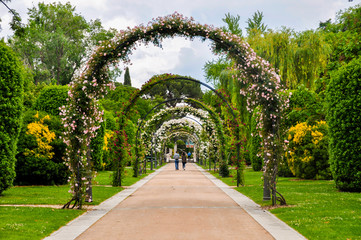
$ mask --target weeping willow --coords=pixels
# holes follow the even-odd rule
[[[283,83],[290,89],[294,89],[299,85],[304,85],[313,91],[315,87],[315,81],[319,79],[322,74],[326,69],[327,61],[331,52],[331,48],[326,42],[323,34],[319,31],[309,30],[297,33],[290,29],[286,28],[283,28],[277,31],[269,30],[265,33],[261,34],[250,35],[247,40],[253,49],[263,58],[267,60],[272,64],[274,68],[278,70]]]

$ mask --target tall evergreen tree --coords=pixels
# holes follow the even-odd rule
[[[131,85],[131,80],[129,72],[129,68],[127,67],[125,72],[124,79],[124,85],[132,86]]]

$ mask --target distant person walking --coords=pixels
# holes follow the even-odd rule
[[[190,162],[191,154],[192,154],[189,150],[188,154],[188,158]]]
[[[187,157],[185,152],[183,152],[182,155],[182,162],[183,170],[185,170],[185,168],[187,161]]]
[[[176,151],[173,157],[175,160],[175,170],[179,170],[179,158],[180,156],[177,151]]]

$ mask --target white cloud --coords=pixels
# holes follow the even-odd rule
[[[137,25],[137,23],[132,19],[127,18],[119,16],[116,16],[112,18],[105,22],[104,21],[103,27],[107,29],[112,28],[119,29],[117,30],[125,29],[128,27],[133,27]]]
[[[243,29],[246,25],[246,20],[252,16],[256,10],[262,11],[264,15],[264,22],[271,28],[275,29],[285,26],[299,31],[318,27],[319,22],[334,17],[339,10],[361,3],[357,0],[350,2],[346,0],[276,0],[272,1],[260,0],[247,1],[237,0],[220,1],[216,0],[179,0],[175,1],[163,0],[64,0],[57,1],[52,0],[13,0],[7,4],[20,13],[26,23],[27,9],[41,2],[49,3],[58,2],[65,3],[69,1],[75,7],[77,12],[89,20],[98,18],[106,28],[112,27],[119,30],[141,24],[146,24],[153,18],[170,14],[176,11],[188,17],[193,16],[196,21],[205,24],[219,26],[224,25],[222,19],[228,12],[241,17],[240,24]],[[213,55],[209,49],[209,42],[203,43],[199,41],[191,42],[182,38],[176,38],[172,40],[164,40],[164,50],[154,47],[139,47],[131,58],[133,65],[130,66],[130,72],[134,86],[139,87],[155,74],[159,74],[168,72],[191,76],[203,81],[203,73],[202,68],[205,62],[212,59]],[[3,31],[0,32],[0,38],[12,34],[8,26],[11,16],[4,6],[0,3],[0,13]]]

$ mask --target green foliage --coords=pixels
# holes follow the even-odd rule
[[[184,141],[179,139],[179,140],[176,141],[177,147],[178,152],[181,153],[181,152],[186,150],[186,145]]]
[[[16,34],[9,41],[14,49],[29,66],[34,74],[35,83],[44,82],[48,83],[54,79],[59,84],[68,84],[72,79],[76,70],[78,70],[86,57],[88,57],[94,45],[100,40],[108,39],[113,36],[112,32],[107,33],[103,30],[99,20],[87,22],[85,18],[75,12],[75,8],[69,2],[64,4],[59,2],[50,4],[40,3],[35,7],[29,9],[28,14],[28,22],[23,29],[23,34]]]
[[[303,84],[307,87],[311,89],[315,88],[315,81],[319,79],[321,73],[325,71],[327,64],[328,57],[330,53],[330,47],[325,40],[324,35],[317,31],[310,30],[298,33],[296,33],[291,29],[283,28],[277,31],[270,30],[263,34],[256,34],[250,35],[247,39],[253,49],[263,58],[269,61],[273,67],[279,70],[282,82],[292,89],[296,88],[299,84]]]
[[[289,105],[289,109],[286,113],[286,117],[284,122],[285,128],[289,128],[301,122],[306,122],[312,125],[316,123],[316,121],[324,120],[326,115],[325,110],[325,106],[324,99],[320,97],[317,93],[308,89],[303,85],[300,85],[297,89],[293,90]]]
[[[203,68],[207,82],[212,82],[214,86],[215,86],[218,88],[222,88],[222,86],[220,86],[220,82],[219,78],[222,72],[223,71],[229,67],[230,67],[231,63],[226,59],[222,58],[220,58],[217,60],[207,61]]]
[[[219,170],[219,175],[222,177],[229,177],[230,172],[227,164],[225,161],[221,161],[220,167]]]
[[[331,174],[328,162],[328,127],[325,121],[321,121],[312,126],[304,122],[290,128],[288,132],[288,139],[289,143],[286,152],[286,156],[289,168],[296,177],[307,179],[331,179]]]
[[[0,41],[0,194],[5,190],[11,186],[15,177],[15,155],[17,151],[17,144],[22,122],[23,100],[23,89],[24,85],[23,70],[21,63],[16,57],[13,51],[2,41]]]
[[[52,116],[48,119],[44,120],[44,125],[49,128],[50,132],[55,133],[55,139],[50,143],[51,149],[51,158],[44,155],[28,154],[26,153],[30,151],[35,151],[40,147],[35,136],[27,133],[28,131],[28,125],[37,121],[45,116],[45,113],[40,113],[38,119],[34,116],[38,113],[32,110],[26,112],[24,116],[24,122],[18,144],[18,152],[16,156],[17,161],[16,164],[16,175],[15,183],[19,185],[28,185],[39,184],[43,185],[62,184],[66,183],[69,175],[69,171],[67,166],[65,166],[63,158],[65,153],[66,146],[59,137],[62,135],[63,129],[62,123],[58,117]]]
[[[340,31],[355,31],[360,33],[361,31],[361,4],[354,6],[347,9],[343,11],[340,11],[337,15],[337,22],[339,26]]]
[[[262,169],[263,163],[262,153],[261,144],[262,139],[259,135],[257,128],[256,113],[254,113],[254,114],[251,121],[251,132],[250,149],[249,153],[253,171],[259,171]]]
[[[120,114],[119,111],[125,103],[129,102],[132,93],[137,89],[133,87],[121,84],[116,87],[116,89],[109,92],[104,98],[99,101],[101,105],[105,110],[105,115],[106,121],[111,121],[110,125],[106,127],[113,130],[116,129],[116,125],[113,126],[113,120],[116,121],[116,117]],[[133,122],[137,122],[140,117],[145,115],[151,108],[155,104],[154,100],[139,98],[138,100],[132,109],[130,117]],[[115,114],[112,118],[107,112]]]
[[[359,44],[361,40],[361,23],[360,25],[361,19],[360,15],[361,9],[361,4],[351,7],[343,11],[338,12],[335,23],[331,23],[331,19],[325,23],[320,24],[320,29],[322,29],[324,33],[327,43],[332,47],[332,52],[327,68],[330,70],[336,70],[344,64],[361,55],[361,45]],[[325,80],[328,81],[330,77],[328,73],[325,77]]]
[[[263,21],[263,12],[260,12],[257,10],[252,17],[252,19],[250,18],[249,17],[246,23],[249,25],[246,28],[248,35],[253,35],[259,33],[263,33],[266,31],[267,27],[262,21]]]
[[[166,100],[183,97],[188,98],[200,99],[203,94],[201,90],[200,84],[196,82],[185,80],[169,80],[171,81],[166,81],[153,86],[149,91],[148,94],[152,99],[156,99],[160,97]],[[158,79],[156,78],[166,79],[167,75],[172,78],[177,77],[184,77],[184,76],[164,74],[160,75],[152,76],[152,79]],[[174,107],[176,104],[176,102],[170,102],[166,105]]]
[[[105,128],[105,124],[103,121],[100,125],[100,127],[97,131],[97,133],[96,137],[92,139],[90,144],[91,154],[92,168],[98,171],[103,169],[103,160],[104,144]]]
[[[346,64],[333,74],[327,90],[328,111],[327,115],[329,127],[330,139],[330,162],[333,175],[338,189],[345,191],[361,191],[361,137],[360,133],[361,129],[361,58],[359,57]]]
[[[224,27],[223,30],[231,32],[233,34],[240,36],[242,36],[242,30],[240,26],[239,25],[240,16],[239,15],[235,16],[233,16],[229,13],[228,12],[225,16],[225,18],[222,18],[222,21],[227,24],[227,27]]]
[[[166,147],[172,149],[174,148],[175,144],[172,142],[168,141],[166,144]]]
[[[127,66],[124,76],[124,85],[131,86],[131,80],[129,70],[129,69]]]
[[[104,111],[104,116],[105,128],[108,130],[110,130],[114,131],[116,128],[116,120],[113,114],[112,113],[108,111]]]
[[[58,116],[60,112],[59,108],[67,104],[68,92],[69,88],[66,86],[51,85],[45,87],[41,90],[39,95],[36,101],[35,102],[34,109],[39,111],[43,111],[48,113],[52,115]]]

